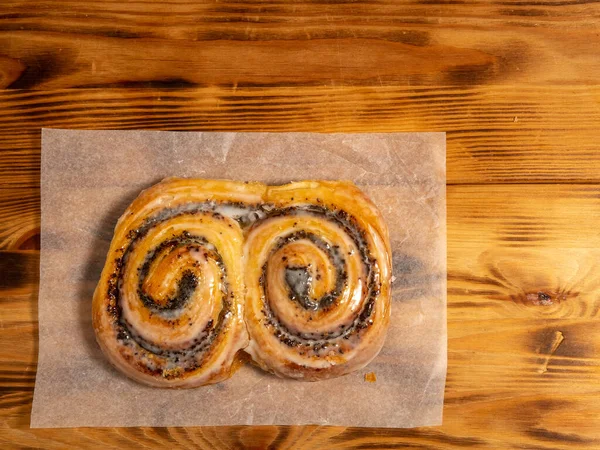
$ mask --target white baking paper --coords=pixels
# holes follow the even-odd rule
[[[294,425],[309,424],[380,427],[410,427],[441,424],[447,358],[446,317],[445,139],[444,133],[313,134],[309,133],[229,133],[138,131],[85,131],[44,129],[42,141],[41,193],[42,197],[41,266],[39,301],[39,360],[31,420],[31,427],[130,426],[182,426],[260,424]],[[338,379],[311,383],[280,379],[247,365],[222,384],[189,390],[169,390],[147,387],[130,380],[109,365],[95,341],[91,320],[92,294],[103,267],[115,223],[127,206],[142,190],[168,176],[254,180],[275,184],[308,179],[352,180],[371,197],[382,212],[390,230],[394,269],[392,320],[385,345],[379,356],[365,369]],[[365,381],[366,373],[374,372],[376,382]]]

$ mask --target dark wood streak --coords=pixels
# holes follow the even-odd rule
[[[382,438],[391,437],[401,437],[405,438],[412,437],[419,438],[426,443],[434,443],[450,445],[456,445],[462,447],[472,447],[482,445],[485,441],[474,438],[456,438],[444,435],[435,431],[428,431],[427,429],[417,430],[406,429],[402,430],[398,430],[382,428],[373,428],[372,431],[375,435]],[[332,440],[342,442],[347,441],[351,441],[355,439],[360,439],[362,432],[362,428],[349,428],[338,438]]]
[[[512,6],[518,5],[519,6],[559,7],[564,6],[586,5],[591,4],[598,4],[598,0],[570,0],[568,1],[550,1],[552,2],[544,1],[528,1],[506,2],[497,2],[501,5]]]
[[[41,83],[49,81],[55,78],[68,69],[69,65],[73,64],[77,54],[71,49],[63,51],[46,52],[36,55],[30,55],[20,59],[25,65],[25,69],[19,78],[12,82],[8,87],[12,89],[29,89]]]
[[[39,253],[30,251],[16,251],[12,252],[2,252],[2,256],[0,259],[0,290],[5,289],[9,289],[27,288],[38,281],[39,275],[36,267],[39,263]]]
[[[597,443],[597,440],[593,439],[585,439],[580,436],[575,434],[571,434],[555,432],[542,428],[531,428],[526,431],[527,434],[541,440],[549,442],[560,442],[578,444],[590,444]]]

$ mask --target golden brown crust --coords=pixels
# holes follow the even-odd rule
[[[217,180],[174,179],[166,180],[142,192],[119,220],[102,275],[94,295],[93,322],[99,344],[111,362],[130,377],[147,384],[165,387],[191,387],[218,382],[229,377],[241,363],[238,352],[244,348],[259,366],[278,375],[307,380],[317,380],[342,375],[365,365],[380,351],[389,321],[390,248],[385,225],[378,210],[356,186],[347,182],[307,181],[278,186]]]
[[[164,387],[191,387],[219,382],[229,377],[236,353],[248,343],[243,319],[244,290],[242,276],[243,231],[236,221],[215,211],[194,209],[190,205],[224,201],[251,204],[260,202],[264,191],[262,185],[226,181],[169,179],[143,191],[119,219],[101,278],[94,295],[93,308],[93,322],[98,343],[111,362],[128,376],[143,383]]]
[[[252,226],[245,243],[246,321],[251,341],[246,350],[260,366],[280,376],[312,381],[340,376],[361,368],[370,362],[381,349],[389,323],[391,263],[389,237],[381,215],[369,199],[355,186],[349,182],[306,181],[280,186],[268,187],[265,201],[286,214],[274,214]],[[308,285],[296,292],[285,279],[298,280],[309,281]]]

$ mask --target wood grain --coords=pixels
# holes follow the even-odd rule
[[[132,129],[284,131],[353,132],[378,131],[446,131],[448,183],[600,182],[600,86],[511,86],[491,85],[483,87],[341,87],[225,89],[219,88],[169,89],[80,89],[49,91],[0,91],[0,187],[28,188],[39,185],[40,127],[63,127],[85,129]]]
[[[444,426],[413,430],[363,430],[338,427],[244,427],[175,429],[43,430],[24,430],[28,423],[35,368],[36,340],[35,330],[36,314],[34,298],[37,279],[38,252],[34,250],[4,250],[1,254],[0,273],[8,273],[0,287],[4,307],[0,311],[0,339],[4,344],[0,350],[0,385],[5,390],[0,399],[0,420],[20,432],[9,436],[21,445],[30,445],[40,439],[45,445],[59,447],[82,440],[97,447],[140,444],[163,445],[176,442],[184,446],[239,448],[242,444],[252,448],[263,448],[270,444],[293,448],[330,446],[340,448],[368,446],[374,443],[382,447],[405,445],[426,448],[468,447],[481,448],[503,448],[527,445],[531,448],[597,448],[600,444],[600,325],[598,319],[600,308],[600,238],[594,220],[572,220],[578,217],[598,217],[600,213],[600,185],[467,185],[448,187],[449,368],[446,392]],[[417,288],[422,280],[417,273],[411,273],[402,282]],[[4,217],[22,215],[18,209]],[[557,333],[564,339],[556,345]]]
[[[600,62],[598,55],[600,4],[594,0],[399,0],[214,1],[8,0],[0,3],[0,414],[0,445],[4,448],[114,448],[178,446],[188,448],[519,448],[533,449],[600,448],[599,237],[596,224],[600,214]],[[40,140],[42,127],[195,130],[359,132],[372,131],[447,131],[448,221],[449,367],[443,427],[412,430],[360,429],[337,427],[242,427],[29,430],[37,354],[37,296],[40,213]],[[422,281],[418,273],[402,274],[416,290]]]
[[[171,2],[167,3],[102,1],[92,2],[51,1],[39,2],[6,2],[0,10],[0,44],[7,59],[0,61],[5,88],[51,89],[75,87],[144,86],[219,86],[360,85],[393,84],[432,86],[499,83],[516,83],[595,84],[600,74],[600,61],[594,48],[588,43],[597,39],[597,25],[600,9],[595,2],[538,2],[504,1],[484,3],[421,1],[408,0],[397,2],[289,2]]]

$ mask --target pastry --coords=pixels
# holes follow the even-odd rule
[[[248,339],[243,320],[244,287],[242,278],[243,234],[238,221],[219,212],[219,205],[251,205],[261,203],[263,186],[223,181],[170,179],[162,182],[141,193],[118,221],[105,266],[93,298],[93,322],[98,343],[111,362],[128,376],[145,384],[164,387],[192,387],[219,382],[229,377],[235,366],[237,352],[248,344]]]
[[[387,230],[379,212],[369,199],[351,183],[306,181],[268,188],[265,201],[269,208],[265,217],[250,226],[245,245],[245,275],[246,293],[245,316],[251,342],[246,350],[262,368],[280,376],[312,381],[340,376],[364,367],[376,356],[382,347],[389,322],[390,264],[390,249]]]
[[[363,193],[351,183],[308,181],[279,186],[214,180],[168,179],[141,193],[119,220],[100,281],[94,294],[93,323],[99,345],[112,363],[131,378],[150,385],[165,387],[192,387],[219,382],[229,377],[240,363],[240,350],[245,350],[260,367],[279,376],[314,381],[343,375],[363,367],[373,359],[382,347],[389,322],[391,262],[387,230],[379,212]]]

